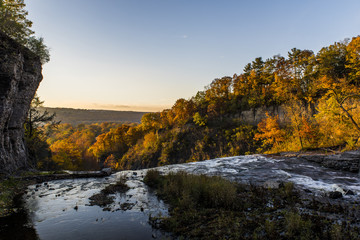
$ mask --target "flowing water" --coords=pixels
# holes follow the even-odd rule
[[[152,229],[148,222],[149,216],[167,215],[167,206],[162,201],[158,200],[154,193],[145,186],[142,180],[147,170],[118,172],[104,179],[94,179],[59,180],[37,185],[30,186],[24,197],[25,201],[25,206],[29,214],[31,222],[40,239],[140,239],[167,238],[168,234]],[[173,165],[159,167],[158,170],[164,173],[172,171],[184,171],[196,174],[219,175],[233,181],[260,185],[269,182],[289,181],[294,182],[296,187],[300,189],[305,189],[313,194],[321,196],[331,191],[345,192],[350,189],[356,195],[344,196],[343,201],[357,201],[360,195],[360,180],[358,174],[339,171],[328,169],[315,164],[294,158],[285,160],[268,158],[260,155],[243,156],[213,159],[207,161]],[[112,205],[104,209],[97,206],[89,206],[89,197],[97,193],[106,186],[117,181],[122,176],[126,176],[126,184],[131,188],[125,193],[116,195],[116,199]]]
[[[37,233],[40,239],[131,239],[150,239],[165,235],[159,231],[152,228],[148,222],[150,215],[167,215],[167,207],[162,201],[158,200],[154,193],[148,190],[142,181],[142,171],[127,171],[120,174],[115,174],[106,178],[97,178],[70,180],[59,180],[37,185],[30,186],[25,197],[25,206],[28,210],[30,218]],[[127,185],[131,188],[125,193],[120,193],[116,194],[114,203],[104,209],[98,206],[90,206],[88,198],[97,193],[106,186],[117,181],[120,175],[127,175]]]

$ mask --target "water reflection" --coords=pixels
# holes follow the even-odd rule
[[[147,222],[148,218],[147,214],[129,211],[125,212],[114,212],[104,211],[98,207],[94,207],[84,207],[81,211],[81,207],[77,212],[74,210],[60,216],[55,217],[36,223],[36,229],[41,239],[103,239],[152,239],[152,236],[157,234]]]
[[[11,216],[3,218],[0,218],[0,239],[3,240],[9,240],[7,239],[15,240],[19,239],[24,240],[34,240],[39,239],[35,229],[32,226],[29,221],[28,214],[24,211],[20,211],[20,212],[12,214]]]
[[[163,202],[158,200],[154,193],[150,192],[141,180],[142,176],[129,171],[117,174],[105,179],[91,179],[61,180],[30,186],[24,197],[25,201],[25,206],[29,213],[30,218],[35,228],[40,239],[110,239],[147,239],[160,238],[166,234],[152,228],[148,222],[150,215],[167,215],[167,208]],[[130,188],[125,194],[115,194],[115,199],[114,203],[104,208],[89,205],[89,197],[97,193],[107,185],[116,181],[120,174],[127,174],[127,183]],[[127,210],[123,210],[125,205],[128,206]]]

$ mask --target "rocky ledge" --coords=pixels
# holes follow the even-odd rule
[[[110,176],[112,174],[112,170],[109,168],[105,168],[100,171],[61,171],[58,173],[44,172],[40,172],[37,174],[36,172],[29,176],[13,176],[13,179],[17,179],[25,181],[29,181],[33,183],[39,183],[56,180],[75,179],[96,178],[101,178]]]
[[[357,150],[353,151],[349,151],[338,154],[329,155],[321,154],[302,155],[298,156],[300,158],[308,161],[317,163],[325,167],[334,169],[339,170],[347,171],[355,173],[359,173],[360,155],[360,150]]]

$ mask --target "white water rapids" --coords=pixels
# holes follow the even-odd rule
[[[157,230],[152,229],[148,222],[149,215],[167,215],[167,206],[154,195],[142,181],[147,170],[138,170],[136,171],[125,171],[116,173],[106,178],[99,178],[51,181],[43,184],[30,186],[25,197],[25,204],[30,214],[33,225],[40,239],[150,239],[165,235]],[[357,200],[360,195],[360,183],[359,174],[333,170],[319,166],[319,165],[295,158],[291,159],[274,159],[265,157],[261,155],[244,156],[221,158],[198,162],[165,166],[156,168],[161,172],[166,173],[172,171],[183,171],[196,174],[217,175],[233,181],[261,185],[267,182],[293,182],[297,188],[305,189],[315,195],[322,196],[331,191],[337,191],[344,192],[350,190],[356,195],[344,196],[343,201],[350,201]],[[89,206],[89,197],[99,192],[106,186],[117,181],[122,175],[126,175],[127,180],[126,184],[131,188],[124,194],[117,194],[115,201],[106,211],[97,206]]]

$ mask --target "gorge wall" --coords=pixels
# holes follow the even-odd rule
[[[279,123],[282,124],[288,124],[290,121],[286,114],[286,110],[284,106],[276,106],[272,107],[261,107],[251,110],[242,111],[240,115],[238,116],[244,123],[249,124],[254,126],[258,125],[261,121],[267,117],[265,113],[268,113],[273,116],[277,115],[279,118]]]
[[[27,152],[24,140],[24,129],[23,127],[31,102],[42,79],[42,68],[40,60],[36,55],[16,42],[0,32],[0,173],[10,173],[22,168],[26,168],[29,166]]]

